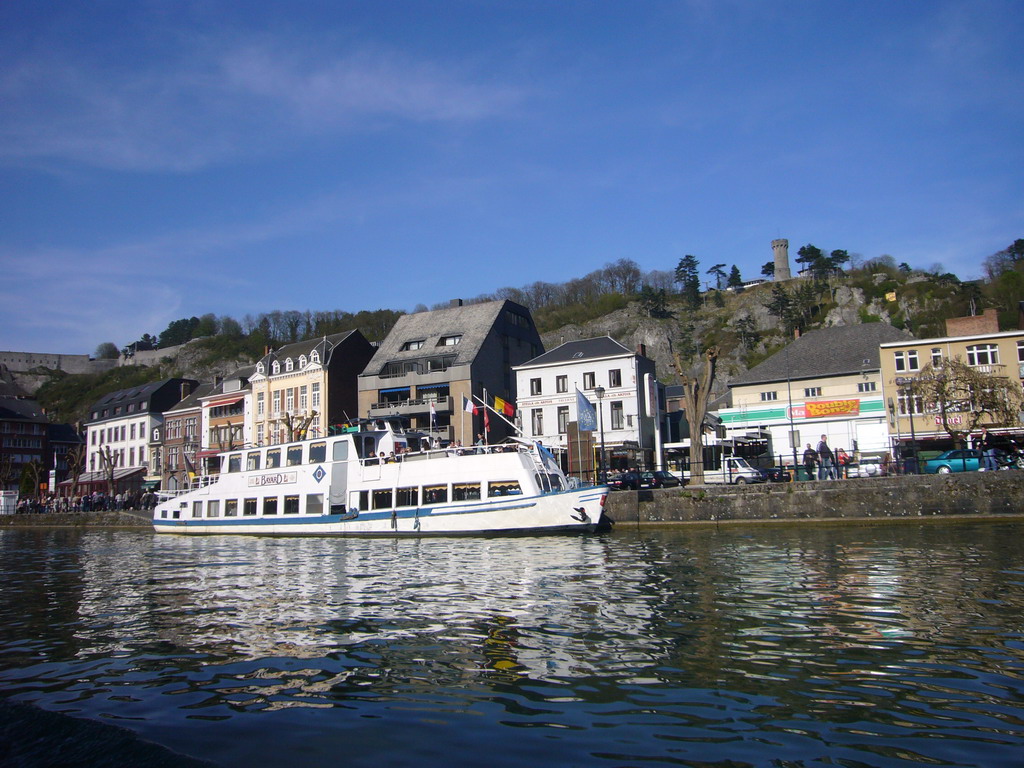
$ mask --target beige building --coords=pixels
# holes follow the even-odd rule
[[[331,426],[356,418],[358,405],[356,379],[373,355],[374,348],[357,329],[325,337],[287,345],[264,356],[257,364],[249,381],[252,391],[252,436],[256,445],[275,444],[297,439],[325,436]]]
[[[728,439],[737,445],[749,442],[753,446],[763,442],[765,450],[778,462],[786,464],[800,463],[806,443],[816,446],[822,435],[826,435],[829,445],[850,455],[883,455],[890,450],[885,407],[881,384],[879,348],[890,342],[904,343],[911,338],[909,334],[886,323],[870,323],[824,328],[806,333],[760,364],[729,382],[732,406],[718,410]]]
[[[924,450],[945,450],[953,447],[949,433],[942,427],[942,418],[935,405],[912,393],[914,381],[926,366],[940,368],[944,360],[958,360],[987,375],[1012,381],[1019,386],[1024,378],[1024,330],[999,332],[996,310],[989,309],[981,315],[947,320],[947,337],[881,344],[881,382],[888,415],[889,428],[893,443],[906,447],[911,443]],[[963,403],[964,409],[951,413],[951,405],[946,406],[947,418],[953,426],[970,424],[969,403]],[[1020,434],[1021,427],[993,429],[993,433]],[[987,425],[987,417],[982,417],[978,427]]]

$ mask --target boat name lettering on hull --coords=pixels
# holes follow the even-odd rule
[[[295,483],[297,480],[297,472],[283,472],[248,478],[248,487],[257,487]]]

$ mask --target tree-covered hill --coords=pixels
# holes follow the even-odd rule
[[[865,262],[842,251],[824,252],[810,244],[798,250],[803,276],[782,283],[766,282],[743,289],[739,269],[716,263],[703,273],[697,256],[683,256],[672,270],[644,272],[634,262],[624,259],[566,283],[535,282],[518,288],[506,287],[470,301],[513,300],[530,308],[547,350],[570,340],[607,334],[634,350],[641,345],[656,362],[659,379],[674,382],[673,356],[692,364],[711,344],[720,347],[718,394],[723,393],[729,380],[782,348],[797,332],[823,326],[880,321],[904,328],[920,338],[944,335],[944,319],[997,308],[1002,328],[1016,327],[1019,301],[1024,300],[1024,240],[1019,240],[984,261],[985,278],[967,283],[937,267],[916,269],[885,256]],[[385,309],[373,311],[275,311],[237,319],[210,314],[173,321],[163,332],[120,345],[123,353],[176,348],[175,355],[157,356],[157,366],[126,365],[99,375],[68,375],[57,372],[37,392],[38,399],[56,421],[82,421],[90,404],[107,392],[171,376],[209,379],[258,360],[268,348],[358,328],[370,341],[382,341],[403,312]],[[713,278],[714,287],[701,290],[702,276]],[[762,271],[771,273],[771,262]]]

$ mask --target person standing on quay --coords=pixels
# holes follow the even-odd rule
[[[810,443],[806,443],[806,448],[803,454],[803,463],[806,471],[807,479],[811,480],[815,478],[816,474],[816,467],[818,460],[818,455]]]
[[[833,454],[827,443],[827,437],[823,434],[817,448],[817,452],[819,460],[818,479],[835,479],[834,460]]]

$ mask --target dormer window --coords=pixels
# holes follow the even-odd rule
[[[294,360],[290,357],[286,359],[285,365],[285,369],[288,373],[294,369]]]
[[[320,358],[319,354],[316,350],[312,350],[310,358],[310,364],[316,364],[320,362]]]
[[[418,340],[408,341],[403,344],[400,351],[409,351],[421,349],[425,343],[425,339],[420,339]]]
[[[256,373],[260,374],[264,374],[265,372],[265,367],[263,363],[259,362],[256,367]]]
[[[442,336],[438,342],[438,346],[454,346],[460,343],[462,338],[462,334],[453,334],[455,335]]]
[[[280,362],[275,360],[272,365],[272,374],[276,375],[281,372],[281,367]]]
[[[301,355],[299,359],[299,366],[300,370],[305,368],[307,365],[307,359],[305,355]]]

